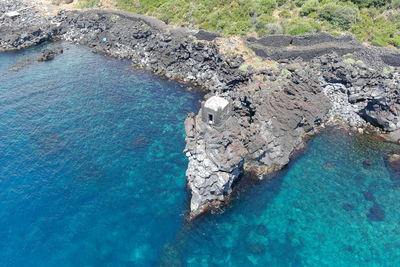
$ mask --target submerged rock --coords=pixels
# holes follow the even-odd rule
[[[366,191],[362,192],[363,196],[364,196],[365,200],[369,201],[374,202],[376,201],[375,197],[372,191],[368,190],[370,191]]]
[[[44,49],[42,50],[40,55],[37,59],[37,61],[48,61],[53,59],[58,55],[63,53],[63,49],[61,48],[52,48],[48,49]]]
[[[363,167],[366,168],[367,168],[371,167],[372,163],[368,160],[364,160],[362,163]]]
[[[390,153],[387,158],[388,164],[390,167],[396,170],[400,171],[400,153]]]
[[[260,224],[256,226],[256,230],[255,230],[258,235],[266,237],[266,235],[267,237],[269,233],[269,229],[263,224]]]
[[[137,135],[132,138],[131,142],[127,144],[126,149],[129,150],[133,150],[146,147],[147,146],[151,143],[151,139],[143,135]]]
[[[333,166],[334,166],[332,162],[326,162],[324,165],[325,168],[333,168]]]
[[[252,254],[258,256],[263,256],[267,251],[267,245],[264,244],[259,242],[255,242],[253,243],[249,243],[247,246],[247,251]]]
[[[181,259],[179,252],[175,246],[176,245],[174,245],[170,243],[166,243],[162,248],[161,253],[161,261],[160,266],[165,267],[174,266],[178,267],[180,266],[184,266],[184,265]]]
[[[388,153],[385,157],[385,161],[387,166],[390,170],[392,175],[391,176],[393,180],[400,180],[400,152],[390,152],[392,153]]]
[[[351,211],[355,209],[354,205],[353,205],[349,203],[344,203],[342,206],[342,208],[346,211]]]
[[[372,207],[369,210],[368,215],[367,213],[367,218],[371,221],[377,222],[382,221],[383,221],[385,217],[385,213],[383,209],[376,203],[374,203]]]

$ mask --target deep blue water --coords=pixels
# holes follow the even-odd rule
[[[400,194],[399,179],[386,167],[383,156],[387,151],[400,150],[398,146],[377,142],[372,139],[334,131],[327,132],[311,140],[308,149],[278,176],[237,192],[235,199],[223,213],[206,215],[191,223],[185,223],[184,218],[187,213],[188,197],[185,185],[185,170],[187,162],[182,152],[184,145],[183,121],[187,113],[198,109],[201,95],[187,90],[177,83],[165,81],[145,71],[131,69],[129,62],[112,59],[91,53],[87,48],[63,44],[50,44],[64,47],[66,52],[50,62],[32,62],[26,59],[36,57],[41,47],[17,52],[0,54],[0,266],[159,266],[170,266],[400,266]],[[11,70],[14,65],[22,67],[19,71]]]

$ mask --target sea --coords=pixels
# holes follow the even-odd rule
[[[186,220],[189,210],[189,194],[186,186],[185,173],[188,162],[183,152],[185,145],[184,121],[188,113],[198,111],[203,94],[187,85],[161,78],[148,71],[132,68],[131,63],[93,53],[88,48],[60,42],[46,44],[16,52],[0,53],[0,266],[241,266],[400,266],[400,175],[388,167],[385,157],[389,152],[400,150],[398,145],[381,142],[370,136],[363,136],[342,130],[330,129],[312,138],[305,149],[290,164],[277,174],[262,181],[252,181],[235,190],[232,200],[221,211],[203,215],[190,222]],[[49,62],[37,62],[41,49],[61,46],[65,52]]]

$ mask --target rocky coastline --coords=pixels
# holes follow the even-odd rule
[[[188,188],[191,194],[190,217],[194,217],[211,208],[220,206],[228,199],[237,181],[247,172],[261,179],[285,166],[297,151],[305,146],[306,138],[328,125],[342,123],[363,132],[367,128],[378,133],[388,141],[400,142],[400,51],[391,49],[366,46],[357,42],[352,36],[335,37],[325,34],[298,36],[267,36],[259,39],[243,38],[247,46],[261,59],[272,63],[260,68],[244,67],[245,59],[240,55],[227,55],[222,52],[216,41],[221,37],[211,32],[172,27],[151,17],[118,11],[95,10],[83,11],[62,11],[56,16],[45,17],[28,2],[5,0],[0,3],[0,52],[21,49],[48,41],[63,40],[88,46],[96,52],[123,59],[130,59],[135,67],[145,68],[169,78],[189,82],[202,88],[207,92],[206,99],[216,94],[229,101],[231,109],[229,115],[220,127],[215,127],[203,120],[201,110],[196,114],[190,114],[185,122],[186,138],[185,152],[190,161],[186,172]],[[50,59],[57,54],[45,50],[44,59]],[[16,10],[18,15],[9,13]]]

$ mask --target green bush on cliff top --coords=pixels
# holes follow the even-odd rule
[[[322,6],[320,11],[319,14],[320,18],[327,21],[333,25],[337,26],[342,29],[346,30],[350,28],[350,25],[356,22],[357,20],[358,14],[358,10],[356,7],[352,6],[335,4],[336,3],[329,3]]]
[[[166,22],[172,24],[198,27],[228,35],[255,33],[259,35],[284,33],[291,34],[297,34],[312,33],[320,31],[328,31],[334,33],[347,31],[356,35],[360,40],[383,46],[390,45],[399,47],[400,17],[395,15],[400,14],[400,0],[115,0],[118,8],[138,13],[143,13],[157,17]],[[99,0],[80,0],[87,7],[98,4]]]
[[[100,6],[100,0],[81,0],[79,4],[79,8],[95,8]]]

